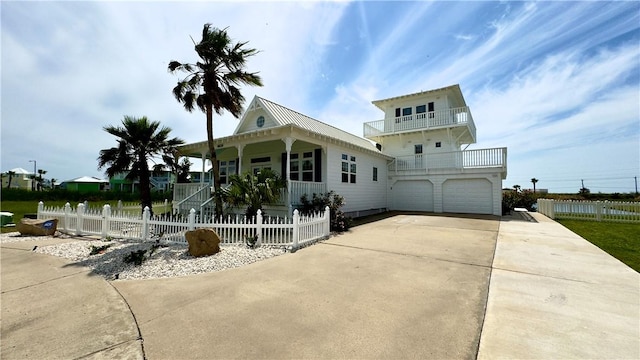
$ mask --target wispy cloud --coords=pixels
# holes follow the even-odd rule
[[[248,62],[248,70],[260,72],[266,87],[242,90],[249,102],[255,93],[361,136],[363,122],[379,119],[383,115],[370,101],[459,83],[478,126],[479,147],[508,146],[510,163],[508,184],[569,169],[576,174],[593,168],[622,169],[638,174],[638,100],[640,96],[640,2],[193,2],[186,4],[165,2],[1,2],[2,69],[2,170],[25,165],[33,158],[55,178],[69,178],[85,175],[101,175],[95,168],[99,149],[115,145],[113,139],[101,129],[106,124],[117,124],[124,115],[147,116],[173,128],[173,134],[191,142],[204,140],[204,114],[186,112],[169,92],[178,78],[165,72],[169,60],[197,61],[191,38],[198,42],[204,22],[228,28],[232,37],[262,51]],[[215,135],[230,135],[238,121],[227,114],[215,118]],[[617,151],[615,159],[605,159],[596,146]]]

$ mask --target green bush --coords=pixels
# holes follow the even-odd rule
[[[336,193],[332,190],[325,194],[316,194],[314,193],[310,201],[305,193],[300,199],[302,207],[301,212],[304,215],[311,215],[311,214],[323,211],[328,206],[330,210],[330,225],[331,231],[335,231],[342,232],[348,230],[351,225],[351,218],[346,216],[345,215],[340,208],[344,205],[344,198]]]
[[[31,191],[23,189],[15,189],[1,188],[2,200],[9,201],[60,201],[79,202],[88,201],[92,202],[113,200],[132,201],[140,201],[140,194],[136,192],[105,191],[85,192],[70,191],[65,189],[56,189],[44,191]],[[152,192],[152,201],[159,201],[172,198],[172,192]]]
[[[522,191],[514,190],[504,190],[502,198],[502,211],[503,215],[505,215],[515,208],[525,208],[530,211],[533,210],[533,206],[537,201],[538,196],[531,191],[527,190]]]

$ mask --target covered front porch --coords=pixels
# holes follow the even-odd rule
[[[275,129],[235,135],[214,140],[220,175],[220,183],[222,187],[229,186],[231,174],[256,173],[263,169],[270,169],[279,174],[286,180],[287,186],[282,192],[280,202],[267,207],[270,214],[290,217],[294,209],[300,205],[300,198],[306,194],[310,197],[315,193],[326,193],[326,148],[319,144],[296,135],[293,128],[286,127],[279,129]],[[185,214],[193,207],[201,216],[213,216],[213,200],[212,196],[213,182],[204,180],[213,178],[204,174],[211,171],[211,164],[209,154],[207,141],[186,145],[180,148],[180,155],[199,159],[201,166],[200,182],[196,183],[176,184],[174,188],[173,201],[173,212]],[[232,209],[241,213],[244,209]]]

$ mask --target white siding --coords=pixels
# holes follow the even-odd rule
[[[373,209],[387,208],[387,161],[374,155],[364,153],[352,148],[351,149],[336,145],[329,145],[327,149],[327,167],[326,171],[327,179],[327,191],[333,190],[338,194],[344,197],[346,203],[342,210],[351,213]],[[356,183],[343,183],[341,167],[342,160],[341,155],[356,156]],[[377,167],[378,175],[378,180],[373,182],[373,167]]]
[[[393,210],[416,211],[422,211],[433,212],[434,210],[433,184],[427,180],[400,180],[391,186],[391,201]]]
[[[399,157],[402,156],[414,155],[415,144],[422,144],[423,148],[423,154],[429,154],[445,152],[460,151],[460,144],[451,142],[446,130],[440,129],[427,131],[423,134],[419,132],[407,133],[400,136],[390,136],[383,139],[382,144],[384,153]],[[441,147],[436,147],[437,142],[441,142]]]
[[[494,214],[493,193],[493,185],[488,179],[449,179],[443,183],[442,187],[443,195],[443,212],[460,213]]]

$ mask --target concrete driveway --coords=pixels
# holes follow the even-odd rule
[[[476,358],[485,310],[493,257],[500,221],[495,217],[477,218],[413,215],[400,215],[351,229],[349,233],[299,251],[231,270],[181,278],[113,282],[134,312],[143,339],[146,357],[150,359],[215,358]]]

